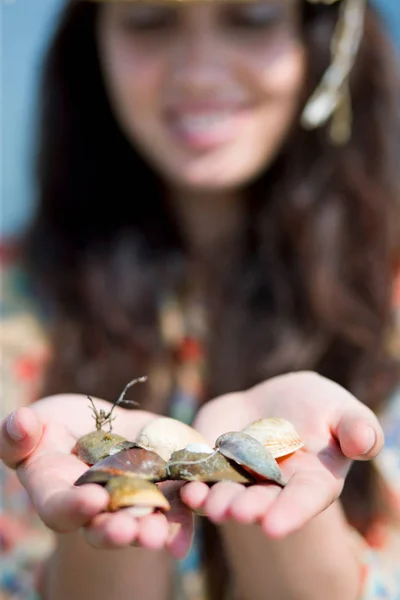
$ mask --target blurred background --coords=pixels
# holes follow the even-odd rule
[[[1,191],[0,236],[3,238],[15,235],[23,228],[30,215],[34,200],[34,187],[32,181],[32,149],[31,144],[34,134],[34,116],[36,93],[36,82],[43,52],[58,11],[64,0],[0,0],[0,12],[1,112],[1,171],[0,175]],[[375,0],[375,4],[382,14],[392,34],[394,41],[400,52],[400,0]]]

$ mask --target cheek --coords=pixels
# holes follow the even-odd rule
[[[263,54],[262,47],[258,53],[248,57],[246,65],[248,78],[253,81],[253,87],[257,89],[260,100],[256,113],[256,117],[252,122],[249,131],[249,142],[251,137],[252,156],[255,161],[262,163],[267,167],[282,146],[287,135],[298,117],[306,70],[305,52],[302,46],[292,44],[285,49],[278,53],[271,60],[271,54],[266,50]]]
[[[306,69],[305,51],[301,44],[290,43],[272,58],[266,49],[263,53],[262,48],[257,54],[248,58],[247,64],[249,72],[256,83],[265,102],[265,106],[272,108],[290,121],[298,107],[304,84]]]
[[[150,125],[156,111],[156,100],[160,95],[162,76],[162,66],[159,59],[155,60],[140,51],[136,52],[125,46],[111,43],[107,49],[107,57],[103,64],[109,96],[116,116],[126,133],[134,135]]]
[[[283,56],[266,70],[263,74],[263,83],[267,93],[270,92],[274,97],[284,99],[291,99],[295,104],[299,100],[301,93],[305,76],[305,60],[302,52],[301,51]]]

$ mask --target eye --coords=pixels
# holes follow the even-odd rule
[[[154,5],[133,4],[125,7],[119,16],[119,22],[122,28],[128,32],[136,32],[157,31],[169,28],[175,24],[177,15],[175,10],[171,7]]]
[[[231,7],[226,11],[225,20],[228,25],[239,28],[248,28],[263,29],[275,26],[281,23],[287,16],[287,10],[280,4],[268,2],[250,2],[242,3]]]

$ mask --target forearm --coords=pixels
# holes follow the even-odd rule
[[[264,600],[268,597],[283,600],[338,600],[356,600],[360,585],[360,567],[349,529],[338,504],[334,504],[301,530],[283,540],[268,540],[257,526],[242,526],[232,522],[225,524],[222,528],[226,549],[234,574],[238,591],[238,597],[242,600]]]
[[[126,598],[134,600],[167,600],[171,597],[172,581],[172,568],[171,559],[165,552],[145,550],[140,548],[132,548],[117,550],[97,550],[88,545],[80,534],[59,535],[57,548],[47,564],[43,584],[43,595],[46,600],[85,600],[92,598],[99,600],[120,600]]]

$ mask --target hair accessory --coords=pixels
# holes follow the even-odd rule
[[[331,141],[338,146],[345,143],[350,139],[352,118],[351,101],[349,87],[349,78],[361,41],[367,0],[343,0],[340,9],[339,20],[331,44],[331,54],[332,60],[320,83],[308,101],[302,113],[301,122],[304,128],[311,129],[321,126],[331,118],[330,135]],[[332,4],[341,0],[307,0],[313,3],[322,2],[326,4]]]

